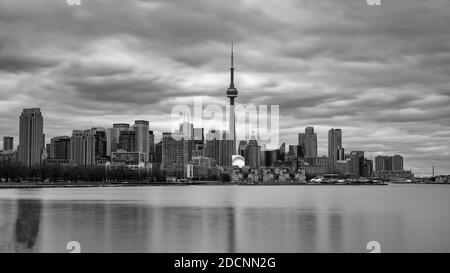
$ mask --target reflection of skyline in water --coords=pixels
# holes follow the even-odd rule
[[[2,219],[0,222],[0,234],[2,239],[0,241],[0,251],[5,252],[35,252],[34,248],[39,232],[42,205],[40,200],[36,199],[20,199],[16,200],[9,200],[1,205],[2,208],[1,213]],[[16,217],[14,220],[14,213]]]
[[[66,197],[57,200],[51,199],[7,199],[0,197],[0,252],[17,251],[68,252],[65,248],[68,241],[80,241],[83,252],[368,252],[365,248],[367,241],[379,240],[385,252],[404,251],[450,251],[450,240],[441,236],[449,231],[450,217],[446,214],[441,215],[428,213],[447,204],[440,198],[434,198],[440,203],[420,203],[420,208],[412,206],[418,201],[416,197],[406,203],[396,202],[397,207],[386,206],[377,200],[382,197],[350,199],[345,192],[345,198],[340,198],[339,190],[332,198],[322,194],[312,197],[310,192],[299,191],[294,195],[280,195],[268,203],[258,197],[259,193],[251,192],[243,193],[223,187],[201,189],[210,194],[210,199],[192,200],[191,192],[173,191],[166,189],[143,188],[152,192],[148,199],[140,198],[113,199],[83,200],[69,190]],[[374,195],[361,191],[359,195]],[[296,196],[300,199],[285,200]]]
[[[45,206],[45,219],[42,224],[43,238],[48,238],[40,247],[43,251],[64,252],[65,243],[72,240],[79,240],[85,251],[100,252],[120,251],[127,252],[292,252],[342,251],[342,215],[335,213],[319,215],[309,210],[304,211],[281,208],[243,208],[237,209],[230,207],[221,208],[181,207],[156,207],[143,205],[65,202],[47,202]],[[40,203],[35,203],[37,208],[32,208],[33,202],[23,201],[17,202],[18,214],[16,228],[16,252],[31,251],[38,232]],[[326,221],[328,216],[328,227],[319,227],[320,218]],[[320,248],[319,242],[329,239],[329,243]],[[324,239],[323,229],[331,235]],[[357,226],[356,230],[361,230],[363,226]],[[31,228],[24,228],[27,223]],[[354,236],[362,236],[356,232]]]
[[[17,202],[18,211],[17,216],[15,232],[15,236],[17,245],[16,245],[20,250],[24,248],[28,250],[32,249],[34,245],[39,231],[41,208],[41,200],[27,200],[19,199]],[[18,249],[15,250],[18,251]]]

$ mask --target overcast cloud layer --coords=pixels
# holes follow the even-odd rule
[[[231,40],[235,42],[236,85],[239,90],[238,103],[280,104],[280,140],[289,144],[297,144],[297,134],[304,131],[304,126],[314,126],[319,136],[319,154],[327,155],[327,133],[330,128],[342,128],[345,151],[364,150],[367,157],[383,154],[400,154],[405,156],[405,167],[418,174],[430,174],[433,159],[440,173],[450,173],[449,149],[450,123],[450,0],[384,0],[381,7],[369,7],[364,0],[292,0],[272,1],[256,0],[240,1],[208,0],[156,1],[82,0],[82,7],[68,6],[65,0],[0,0],[0,135],[13,135],[17,146],[19,116],[22,108],[40,107],[43,113],[47,138],[59,135],[70,135],[72,129],[85,129],[92,126],[109,127],[115,122],[132,122],[137,119],[147,119],[157,135],[172,128],[168,121],[172,105],[183,103],[191,104],[194,96],[201,96],[204,103],[226,103],[225,94],[229,78],[229,49]]]

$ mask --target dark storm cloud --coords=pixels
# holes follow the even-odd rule
[[[108,126],[117,121],[131,122],[138,118],[147,118],[156,132],[170,129],[167,120],[172,106],[181,103],[192,104],[192,96],[202,96],[205,103],[225,103],[224,94],[228,84],[230,42],[235,41],[236,84],[239,90],[238,103],[280,104],[282,141],[295,144],[297,135],[306,125],[314,125],[319,133],[320,152],[326,154],[327,130],[332,127],[341,127],[344,131],[344,144],[347,150],[360,149],[375,153],[402,153],[415,164],[415,171],[423,173],[432,158],[440,158],[449,168],[450,94],[450,35],[450,0],[384,0],[382,7],[369,7],[364,0],[344,0],[223,1],[213,0],[155,1],[83,0],[80,7],[68,6],[65,1],[42,0],[23,2],[11,0],[0,0],[0,134],[18,136],[17,119],[22,108],[40,106],[45,116],[45,129],[48,136],[67,134],[73,129],[89,127],[91,121],[97,126]]]

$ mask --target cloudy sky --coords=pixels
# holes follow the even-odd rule
[[[343,128],[343,146],[348,150],[365,150],[367,157],[383,154],[402,154],[405,158],[405,167],[419,174],[430,174],[433,161],[440,172],[450,173],[450,29],[450,0],[384,0],[381,7],[368,6],[365,0],[286,0],[280,1],[258,0],[239,1],[207,0],[140,0],[81,0],[82,6],[68,6],[65,0],[36,0],[32,1],[0,0],[0,135],[12,135],[18,144],[18,119],[22,108],[40,107],[43,113],[47,138],[59,135],[70,135],[72,129],[86,129],[92,126],[109,127],[115,122],[132,122],[136,119],[147,119],[157,136],[171,128],[170,113],[174,104],[192,104],[194,96],[202,98],[204,104],[213,103],[224,105],[226,100],[224,96],[229,80],[229,50],[231,40],[235,43],[236,84],[239,91],[238,102],[280,106],[280,140],[289,144],[297,144],[297,133],[304,131],[304,126],[314,126],[319,138],[319,154],[327,154],[327,133],[330,128]]]

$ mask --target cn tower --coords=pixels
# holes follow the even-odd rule
[[[239,91],[235,88],[234,83],[234,57],[233,42],[231,45],[231,57],[230,78],[230,85],[227,91],[226,92],[227,96],[230,100],[229,127],[230,136],[232,137],[233,143],[233,151],[232,155],[236,153],[236,147],[235,143],[236,143],[235,122],[235,111],[234,100],[237,96]]]

